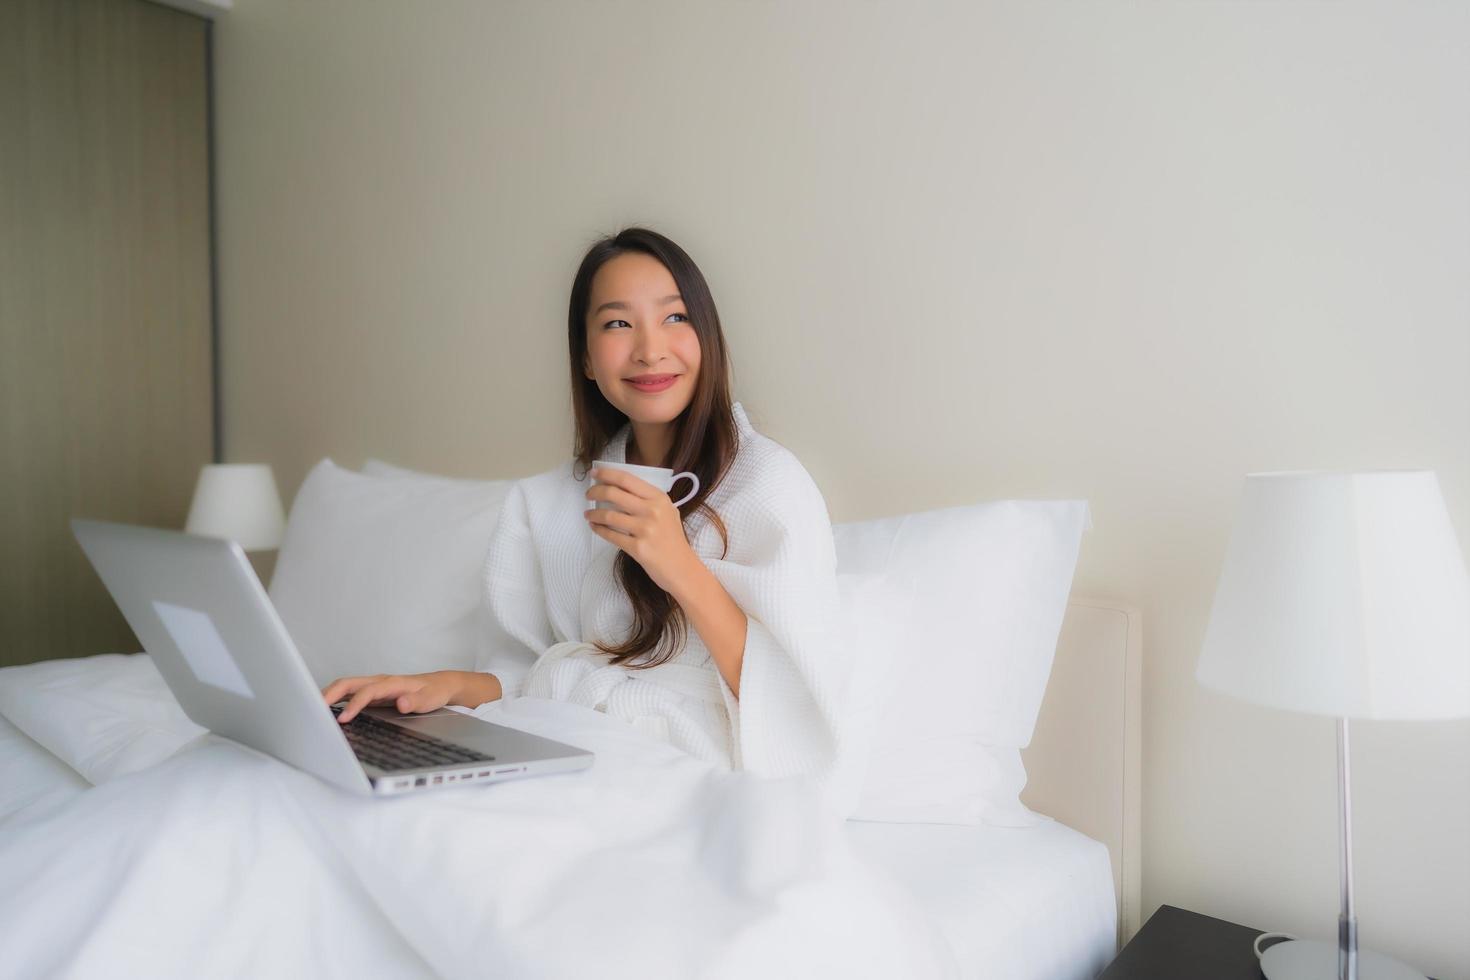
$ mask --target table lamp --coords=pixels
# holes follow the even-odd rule
[[[1358,950],[1352,874],[1349,719],[1446,719],[1470,717],[1470,581],[1435,474],[1431,471],[1299,472],[1248,474],[1212,607],[1196,675],[1200,685],[1259,705],[1337,718],[1341,908],[1337,944],[1296,940],[1277,943],[1261,954],[1261,970],[1269,980],[1378,980],[1424,976],[1388,956]]]
[[[198,479],[185,529],[187,533],[235,540],[245,551],[260,551],[278,548],[283,540],[285,516],[271,467],[264,464],[211,464],[203,467]]]

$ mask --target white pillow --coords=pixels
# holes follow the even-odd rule
[[[0,714],[90,782],[96,785],[151,767],[210,734],[188,718],[148,654],[109,654],[44,661],[0,669]]]
[[[414,474],[384,478],[355,473],[324,459],[309,473],[293,502],[270,588],[271,598],[320,687],[339,677],[379,673],[419,673],[445,669],[472,670],[496,627],[480,595],[480,568],[511,481],[471,481]]]
[[[833,526],[839,573],[887,573],[891,581],[912,583],[913,604],[900,645],[888,652],[888,669],[876,668],[883,697],[874,719],[867,776],[854,819],[897,822],[1026,825],[1045,819],[1024,807],[1017,798],[1026,781],[1018,750],[1030,742],[1049,674],[1084,530],[1091,525],[1086,501],[1007,501],[985,503]]]
[[[360,472],[375,477],[416,480],[426,487],[471,488],[482,488],[488,493],[497,494],[496,516],[514,480],[481,480],[440,475],[397,466],[370,456],[364,464]],[[503,649],[507,645],[519,647],[519,641],[507,634],[487,607],[483,614],[484,626],[478,646],[480,659],[478,663],[466,669],[486,670],[485,652],[494,649]],[[482,582],[483,560],[474,569],[477,583]],[[485,601],[482,593],[480,601]]]
[[[435,482],[448,485],[494,487],[503,485],[511,481],[484,481],[438,475],[397,466],[375,458],[369,458],[360,469],[363,474],[376,477],[404,478]]]
[[[843,733],[835,780],[833,802],[845,818],[857,812],[866,779],[878,712],[883,699],[887,672],[893,661],[891,651],[900,648],[913,601],[907,581],[894,579],[885,573],[837,573],[840,605],[839,644],[851,663],[844,703]]]

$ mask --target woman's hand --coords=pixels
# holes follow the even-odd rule
[[[585,511],[584,516],[593,532],[628,554],[641,565],[655,583],[666,592],[676,592],[674,585],[699,561],[688,541],[679,512],[667,494],[634,474],[613,468],[594,468],[591,475],[599,482],[585,492],[590,501],[606,501],[618,510],[594,509]]]
[[[347,723],[366,706],[394,702],[400,713],[426,713],[443,707],[455,698],[457,681],[453,671],[439,671],[430,673],[407,675],[377,675],[342,678],[335,680],[321,690],[326,702],[330,706],[348,695],[352,695],[347,705],[337,717],[339,723]]]

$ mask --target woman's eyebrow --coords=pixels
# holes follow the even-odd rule
[[[611,309],[626,310],[630,309],[629,305],[621,301],[610,301],[600,305],[591,315],[596,316],[606,309]],[[680,294],[676,293],[662,298],[659,303],[665,305],[682,299]]]

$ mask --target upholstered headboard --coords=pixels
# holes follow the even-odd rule
[[[1029,779],[1021,798],[1026,805],[1106,844],[1111,854],[1118,905],[1119,943],[1126,943],[1140,927],[1141,689],[1141,615],[1137,608],[1112,600],[1073,596],[1068,603],[1051,674],[1030,745],[1021,752]]]

